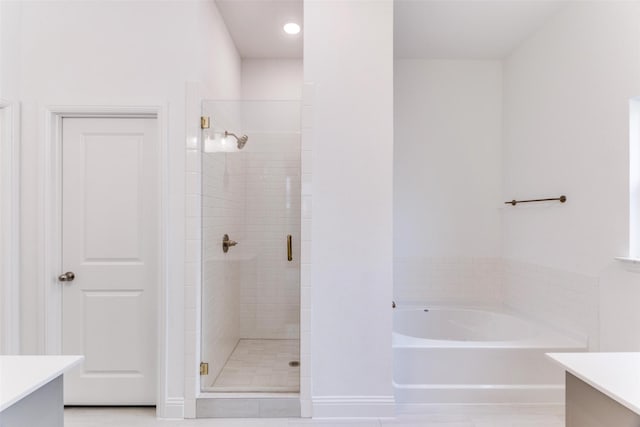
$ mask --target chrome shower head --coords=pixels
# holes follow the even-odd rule
[[[242,149],[244,147],[248,140],[248,136],[246,135],[242,135],[238,140],[238,149]]]
[[[247,135],[237,136],[236,134],[229,132],[225,131],[225,137],[232,136],[236,139],[237,143],[237,147],[239,150],[243,148],[248,140],[248,136]]]

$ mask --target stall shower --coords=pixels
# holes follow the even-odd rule
[[[202,124],[202,287],[201,388],[203,392],[237,393],[295,393],[299,392],[300,231],[300,101],[205,101],[202,106],[203,115]]]

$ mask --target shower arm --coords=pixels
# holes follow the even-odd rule
[[[235,133],[229,132],[225,130],[225,137],[229,136],[233,136],[238,142],[239,140],[239,138]]]

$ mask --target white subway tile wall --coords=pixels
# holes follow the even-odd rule
[[[588,346],[590,351],[597,351],[599,347],[599,306],[598,302],[599,284],[598,278],[510,259],[505,259],[503,271],[503,287],[504,303],[506,307],[561,331],[580,338],[588,338]]]
[[[245,224],[245,193],[246,178],[243,167],[246,162],[246,155],[242,152],[236,153],[202,153],[202,183],[203,187],[202,206],[203,269],[202,274],[202,350],[203,360],[209,364],[209,374],[201,378],[203,388],[211,386],[240,338],[240,298],[243,267],[251,264],[247,259]],[[232,248],[225,254],[222,249],[222,239],[224,234],[228,234],[231,239],[239,242],[238,246]]]
[[[501,301],[501,281],[502,263],[500,258],[492,257],[473,258],[469,257],[415,257],[413,258],[395,258],[394,263],[394,298],[397,303],[422,303],[426,302],[447,304],[482,305],[499,305]]]
[[[243,270],[240,297],[240,336],[247,339],[298,339],[300,332],[299,322],[300,304],[300,184],[300,133],[248,133],[250,142],[245,147],[247,162],[245,170],[246,176],[246,237],[244,242],[248,263]],[[287,235],[292,235],[292,262],[287,259]]]

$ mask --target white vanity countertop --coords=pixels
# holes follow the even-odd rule
[[[84,356],[0,356],[0,412],[4,410],[18,401],[78,364],[84,359]]]
[[[564,367],[567,371],[604,394],[640,415],[640,353],[634,352],[625,353],[547,353],[547,356]]]

